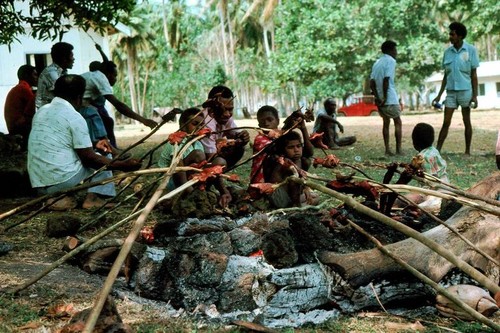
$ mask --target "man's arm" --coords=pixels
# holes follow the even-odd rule
[[[157,124],[154,120],[148,119],[140,115],[135,112],[128,106],[124,103],[119,100],[113,95],[105,95],[104,97],[116,108],[118,112],[119,112],[125,116],[138,121],[147,126],[151,128],[155,128]]]
[[[337,120],[334,118],[325,113],[326,114],[321,114],[317,117],[319,118],[321,122],[328,122],[336,124],[339,128],[339,129],[343,134],[344,130],[343,125]]]
[[[477,102],[478,86],[477,69],[475,68],[471,70],[471,75],[472,93],[472,97],[471,101],[475,102],[477,108]]]
[[[435,99],[432,102],[433,105],[435,102],[439,102],[447,84],[447,77],[446,72],[443,77],[443,78],[439,92]]]
[[[141,162],[135,159],[121,160],[117,160],[113,161],[101,155],[95,153],[91,147],[87,147],[89,148],[75,149],[75,150],[78,155],[84,166],[94,169],[98,169],[104,166],[108,166],[108,170],[134,171],[139,169],[141,166]]]
[[[303,156],[307,158],[313,156],[314,152],[314,147],[311,142],[309,136],[305,122],[303,118],[302,119],[301,123],[299,127],[302,134],[304,146],[303,149]]]
[[[371,91],[375,98],[375,104],[378,106],[382,106],[382,100],[378,93],[377,86],[376,87],[376,82],[374,79],[370,79],[370,87]]]

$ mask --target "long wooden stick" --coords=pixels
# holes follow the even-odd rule
[[[373,242],[380,251],[391,258],[397,263],[403,267],[413,275],[436,290],[436,291],[449,299],[473,318],[497,331],[500,331],[500,325],[497,324],[478,312],[462,301],[457,297],[435,282],[392,253],[380,243],[380,241],[366,231],[360,226],[347,218],[348,223],[372,242]]]
[[[391,188],[392,184],[384,184],[377,182],[371,179],[370,182],[393,191],[398,194],[398,198],[407,204],[418,209],[423,212],[426,216],[430,218],[437,223],[441,225],[449,230],[477,252],[496,265],[500,266],[499,262],[481,249],[479,248],[452,226],[446,223],[425,209],[421,207],[419,207],[416,203],[402,195],[396,191]]]
[[[397,222],[383,214],[367,207],[358,202],[351,197],[325,187],[316,183],[295,177],[289,177],[290,180],[300,184],[305,185],[341,200],[347,205],[355,210],[391,227],[418,241],[449,261],[458,268],[470,276],[494,294],[500,291],[500,287],[495,283],[489,279],[483,274],[467,263],[456,256],[449,250],[406,225]]]
[[[463,197],[453,195],[445,192],[439,191],[418,187],[406,185],[394,184],[386,184],[389,189],[400,192],[405,191],[409,192],[410,191],[442,198],[444,199],[456,201],[460,203],[474,208],[480,210],[484,211],[497,216],[500,216],[500,207],[493,206],[488,204],[484,201],[480,203],[462,198]]]
[[[122,266],[126,259],[135,241],[139,235],[142,227],[146,221],[147,217],[161,198],[164,190],[165,190],[171,175],[167,175],[162,181],[153,195],[135,222],[118,255],[114,262],[93,308],[87,319],[83,333],[92,333],[98,318],[101,312],[107,297],[109,294]],[[184,153],[192,144],[204,136],[199,136],[186,143],[178,153],[177,149],[178,147],[176,144],[173,155],[174,157],[167,172],[172,174]],[[183,191],[187,188],[199,182],[199,178],[194,178],[167,194],[167,196],[173,196]]]

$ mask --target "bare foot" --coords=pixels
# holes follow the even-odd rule
[[[103,199],[96,194],[94,193],[88,193],[86,198],[82,205],[83,209],[90,209],[99,208],[103,206],[105,206],[105,208],[112,208],[116,205],[113,203],[106,203],[106,200]]]
[[[56,201],[56,199],[54,198],[48,199],[46,202],[46,206],[47,204],[49,210],[58,211],[64,211],[76,208],[77,204],[77,202],[75,198],[70,196],[66,196]]]
[[[386,150],[385,153],[386,156],[394,156],[395,155],[392,151],[388,150]]]

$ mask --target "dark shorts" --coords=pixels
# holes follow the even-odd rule
[[[396,118],[400,117],[401,113],[400,105],[398,104],[394,105],[387,105],[380,107],[379,108],[379,112],[382,117],[395,118]]]

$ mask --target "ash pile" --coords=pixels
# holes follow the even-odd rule
[[[342,313],[350,313],[369,308],[380,307],[375,295],[377,291],[387,305],[391,303],[400,308],[405,301],[411,307],[424,305],[436,294],[422,283],[401,274],[394,277],[396,281],[382,280],[377,283],[354,288],[338,274],[317,260],[315,253],[322,250],[347,253],[360,251],[374,247],[365,238],[354,230],[339,223],[332,217],[339,213],[330,211],[319,213],[298,213],[269,219],[266,214],[258,213],[250,217],[233,220],[222,217],[201,220],[193,217],[180,221],[172,220],[157,224],[153,231],[153,242],[143,248],[133,266],[129,284],[136,294],[143,297],[167,302],[175,308],[181,308],[213,320],[227,322],[238,320],[256,322],[268,327],[299,327],[309,323],[318,324],[337,317]],[[401,234],[379,224],[357,218],[358,223],[363,223],[385,241],[391,243],[406,238]],[[407,302],[411,294],[411,305]]]

